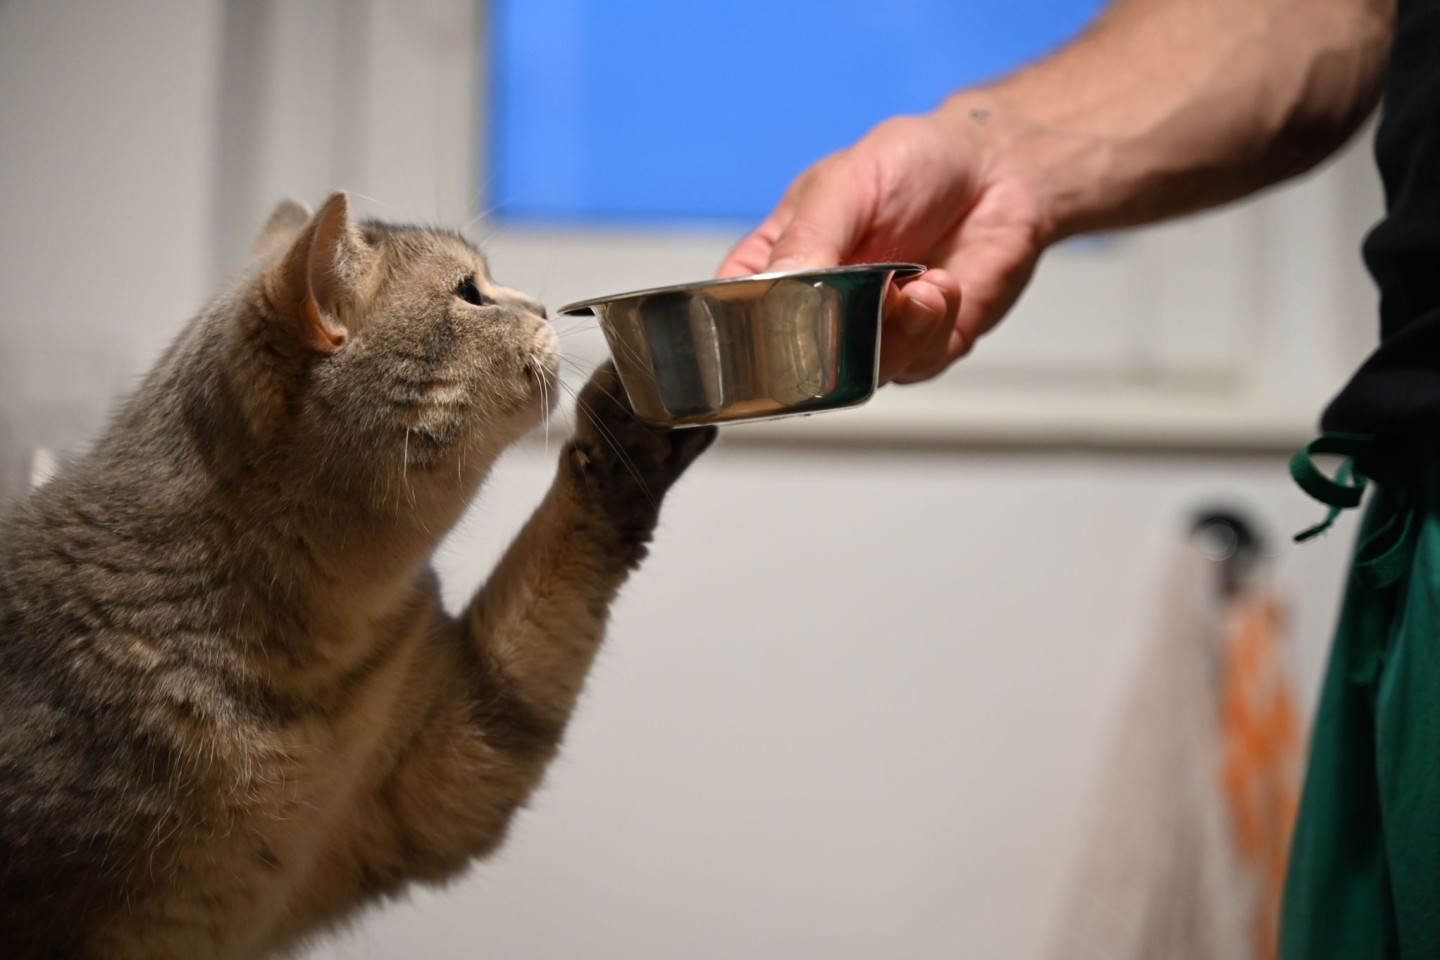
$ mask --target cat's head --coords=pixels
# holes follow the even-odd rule
[[[255,249],[251,273],[220,312],[227,329],[218,373],[227,381],[244,423],[246,467],[285,476],[287,482],[333,491],[338,496],[373,498],[378,507],[453,507],[457,496],[464,500],[497,453],[546,414],[558,361],[555,335],[538,301],[492,282],[483,256],[457,233],[352,220],[345,195],[336,192],[315,214],[293,200],[282,204],[270,218]]]

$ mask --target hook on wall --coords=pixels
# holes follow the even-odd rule
[[[1212,509],[1200,513],[1192,524],[1191,535],[1204,541],[1202,549],[1220,565],[1221,584],[1226,593],[1233,593],[1264,554],[1264,541],[1253,525],[1238,510]]]

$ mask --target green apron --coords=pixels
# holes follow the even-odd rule
[[[1314,724],[1309,761],[1291,850],[1281,922],[1282,960],[1359,960],[1363,958],[1440,958],[1440,469],[1440,447],[1425,448],[1358,435],[1326,434],[1296,455],[1290,470],[1304,490],[1333,507],[1325,522],[1296,538],[1305,540],[1326,528],[1340,510],[1358,506],[1368,479],[1375,487],[1359,539]],[[1311,456],[1324,453],[1348,457],[1346,468],[1333,480],[1316,469]]]

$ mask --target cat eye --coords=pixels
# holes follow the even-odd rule
[[[467,277],[456,287],[455,294],[468,303],[477,306],[493,305],[494,301],[482,294],[476,284],[473,277]]]

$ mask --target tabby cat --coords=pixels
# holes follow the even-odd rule
[[[0,958],[256,958],[282,951],[411,881],[444,881],[496,848],[555,753],[620,584],[643,557],[665,491],[713,439],[713,430],[656,432],[633,420],[608,366],[590,381],[552,488],[482,589],[458,618],[444,612],[429,559],[504,448],[545,417],[558,362],[555,336],[539,303],[492,282],[480,253],[454,233],[352,220],[344,194],[333,194],[317,213],[288,201],[271,216],[246,276],[202,312],[173,344],[93,449],[22,503],[0,530]]]

